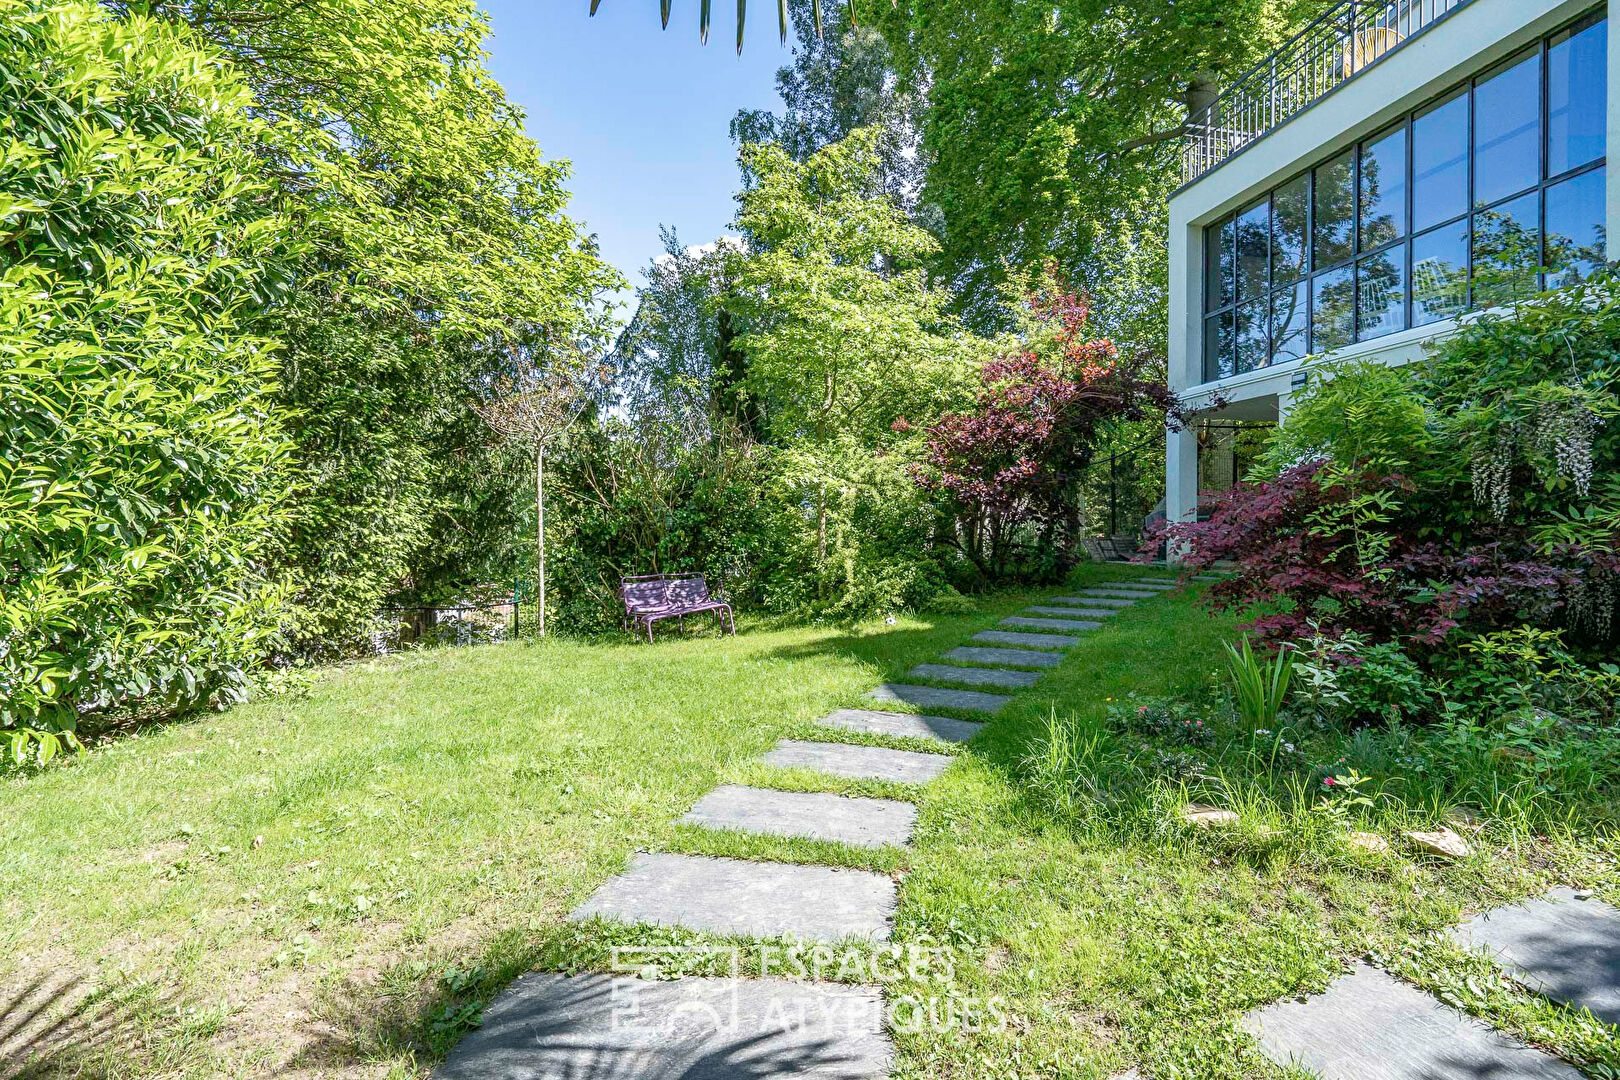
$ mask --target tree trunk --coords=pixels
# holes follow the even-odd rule
[[[543,488],[544,446],[536,448],[537,474],[536,496],[537,500],[537,566],[538,600],[537,607],[539,636],[544,637],[546,633],[546,583],[545,560],[545,530]]]
[[[825,575],[827,536],[826,484],[824,480],[818,482],[817,501],[817,566],[818,598],[825,598],[825,590],[826,582]]]

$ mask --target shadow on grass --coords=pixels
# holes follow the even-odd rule
[[[0,1075],[21,1080],[76,1076],[99,1072],[97,1062],[139,1061],[152,1027],[184,1012],[183,1003],[175,992],[146,982],[107,989],[96,986],[79,975],[60,978],[38,977],[8,992],[0,1002]]]

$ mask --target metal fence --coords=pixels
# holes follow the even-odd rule
[[[1267,133],[1471,0],[1342,0],[1267,58],[1228,86],[1208,108],[1190,119],[1184,157],[1184,181],[1189,183],[1221,164],[1252,141]]]

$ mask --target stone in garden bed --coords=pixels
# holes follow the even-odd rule
[[[1058,666],[1062,661],[1062,656],[1058,653],[1016,649],[986,648],[964,646],[951,649],[944,654],[944,658],[965,663],[1008,666],[1045,668]]]
[[[1450,828],[1442,828],[1435,831],[1410,831],[1405,834],[1408,840],[1425,853],[1446,858],[1457,859],[1466,858],[1473,854],[1472,848],[1463,838]]]
[[[1517,905],[1498,908],[1470,919],[1453,933],[1464,949],[1485,951],[1522,983],[1552,999],[1579,1008],[1587,1008],[1604,1023],[1620,1026],[1620,909],[1570,888],[1554,888],[1544,897]]]
[[[911,803],[887,799],[848,797],[835,794],[779,791],[736,785],[723,785],[703,797],[683,819],[683,823],[721,830],[839,842],[862,847],[903,846],[909,841],[918,811]]]
[[[625,872],[610,879],[568,917],[575,922],[598,916],[626,923],[678,926],[700,932],[757,937],[792,937],[829,942],[847,939],[888,940],[897,887],[889,876],[861,871],[660,853],[636,854]]]
[[[1526,1046],[1445,1005],[1416,988],[1366,964],[1357,964],[1352,973],[1335,980],[1324,993],[1305,1002],[1285,1001],[1248,1013],[1240,1025],[1255,1037],[1262,1051],[1278,1065],[1294,1065],[1314,1072],[1324,1080],[1576,1080],[1581,1074],[1560,1060]]]
[[[907,672],[909,678],[978,686],[991,686],[1014,689],[1033,686],[1039,678],[1038,673],[994,668],[960,667],[937,664],[920,664]]]
[[[1101,622],[1072,619],[1037,618],[1022,616],[1013,616],[1001,619],[999,625],[1013,627],[1019,627],[1040,630],[1073,631],[1086,631],[1099,629],[1103,626]]]
[[[1050,649],[1065,650],[1078,644],[1078,640],[1072,636],[1057,634],[1021,633],[1014,631],[985,630],[973,635],[972,640],[991,644],[1012,646],[1030,649]]]
[[[1190,824],[1205,828],[1226,827],[1238,824],[1240,817],[1236,812],[1226,809],[1195,803],[1184,807],[1182,813],[1183,819]]]
[[[650,1080],[752,1080],[773,1076],[796,1076],[816,1080],[879,1080],[890,1073],[892,1050],[884,1028],[884,1002],[877,988],[773,979],[688,978],[656,981],[621,975],[524,974],[483,1011],[480,1026],[462,1039],[434,1075],[442,1080],[557,1080],[592,1077]]]
[[[966,743],[984,727],[981,723],[950,718],[862,709],[840,709],[822,719],[820,724],[841,729],[883,735]]]
[[[886,683],[867,693],[868,697],[881,702],[900,703],[925,708],[952,708],[975,712],[996,713],[1011,700],[1008,696],[975,691],[946,689],[936,687],[904,684]]]
[[[1393,849],[1388,841],[1380,834],[1363,831],[1354,831],[1347,834],[1346,841],[1350,846],[1370,853],[1379,854],[1387,854]]]
[[[845,778],[882,780],[901,783],[925,783],[936,778],[948,769],[953,760],[952,756],[847,744],[783,740],[762,759],[765,764],[780,768],[806,768]],[[926,718],[906,717],[913,720]]]

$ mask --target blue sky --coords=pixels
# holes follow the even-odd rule
[[[675,0],[669,31],[659,30],[658,5],[648,0],[603,0],[597,17],[587,17],[589,0],[479,0],[491,19],[490,66],[511,99],[526,109],[528,132],[548,159],[568,158],[573,164],[571,215],[599,237],[603,254],[634,285],[641,282],[641,270],[660,250],[659,225],[673,225],[686,245],[705,243],[724,233],[733,213],[738,174],[727,126],[738,108],[777,107],[774,74],[792,55],[778,43],[774,4],[755,3],[743,56],[735,55],[734,4],[714,3],[715,20],[707,47],[697,41],[698,0]]]

